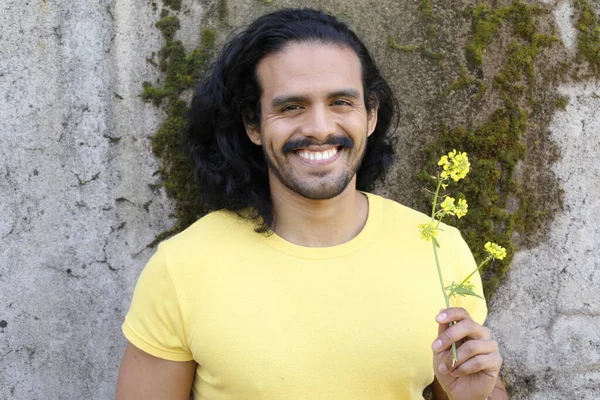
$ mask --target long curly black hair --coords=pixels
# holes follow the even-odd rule
[[[261,147],[253,144],[247,136],[244,121],[251,126],[260,127],[261,118],[260,109],[261,89],[256,71],[257,63],[266,56],[278,52],[289,42],[315,42],[348,46],[355,51],[361,62],[365,101],[368,111],[378,106],[378,119],[375,131],[368,138],[365,155],[357,172],[357,190],[372,191],[376,180],[393,164],[394,152],[389,136],[391,124],[397,125],[396,113],[397,103],[388,84],[383,78],[365,46],[347,26],[334,17],[313,9],[286,9],[262,16],[231,40],[223,49],[209,72],[196,88],[191,107],[186,134],[188,147],[197,178],[201,187],[201,200],[211,209],[226,209],[240,213],[256,222],[256,231],[264,233],[272,230],[275,224],[270,193],[267,165]]]

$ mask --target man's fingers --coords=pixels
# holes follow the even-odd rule
[[[440,325],[438,328],[438,334],[441,334],[451,323],[456,322],[467,319],[471,319],[469,313],[463,308],[455,307],[451,307],[453,308],[442,309],[438,314],[435,319]]]
[[[434,351],[439,352],[443,351],[449,348],[451,345],[465,339],[474,339],[491,340],[492,336],[491,331],[489,328],[482,326],[478,324],[469,318],[461,320],[450,326],[442,326],[448,324],[440,324],[439,332],[440,331],[438,338],[433,342],[432,347]]]
[[[499,353],[492,353],[490,354],[480,354],[473,357],[461,364],[452,371],[450,371],[450,374],[455,377],[460,377],[481,372],[485,372],[491,377],[496,378],[497,374],[498,374],[503,360]]]
[[[436,322],[454,322],[466,319],[472,319],[468,311],[463,308],[459,307],[453,307],[445,309],[440,310],[440,311],[436,317]]]
[[[492,340],[469,340],[457,348],[457,362],[453,367],[458,368],[463,364],[474,358],[478,357],[480,355],[489,355],[498,353],[498,343]],[[447,371],[452,371],[453,368],[452,363],[452,354],[448,350],[443,356],[440,366],[442,364],[446,367],[439,370],[440,372]]]

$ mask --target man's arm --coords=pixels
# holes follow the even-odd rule
[[[508,395],[506,390],[499,376],[495,384],[494,389],[490,395],[488,396],[488,400],[509,400]],[[431,385],[433,396],[433,400],[450,400],[446,394],[437,380],[436,377]]]
[[[180,362],[170,361],[155,357],[128,343],[122,361],[118,379],[116,396],[116,400],[185,400],[189,399],[197,365],[194,361]]]

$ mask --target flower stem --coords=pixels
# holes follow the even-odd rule
[[[434,241],[432,241],[437,270],[443,295],[445,300],[446,308],[450,308],[450,301],[444,285],[443,275],[442,273],[436,245]],[[431,216],[432,222],[435,220],[437,203],[438,196],[444,180],[441,176],[438,180],[438,184],[435,192],[434,199],[432,205],[432,211]],[[456,347],[454,342],[451,347],[452,357],[452,366],[453,368],[457,360]],[[436,226],[436,230],[441,221],[441,217],[440,217]]]
[[[442,178],[438,178],[438,184],[435,192],[434,199],[432,203],[432,211],[431,215],[432,221],[434,220],[435,216],[435,212],[437,204],[437,201],[439,194],[440,189],[442,185],[443,180]]]
[[[450,301],[445,288],[444,284],[443,275],[442,273],[438,255],[437,248],[434,244],[433,246],[434,254],[440,283],[446,306],[446,308],[450,308]],[[457,360],[456,347],[454,342],[451,347],[452,357],[452,366],[453,368]]]
[[[492,256],[488,256],[484,261],[480,263],[481,264],[459,284],[459,286],[469,281],[469,279],[487,263],[494,257]]]

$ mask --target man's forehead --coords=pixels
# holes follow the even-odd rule
[[[257,74],[263,91],[297,90],[301,89],[308,90],[317,88],[325,90],[327,85],[331,91],[353,88],[362,92],[362,69],[360,60],[352,48],[344,45],[316,42],[291,42],[278,52],[265,56],[259,63],[257,67]]]

